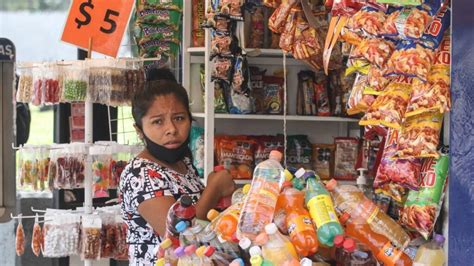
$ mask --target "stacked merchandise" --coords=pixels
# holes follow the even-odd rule
[[[80,255],[82,259],[97,260],[103,258],[109,258],[117,260],[128,260],[128,245],[126,241],[127,228],[122,219],[119,205],[109,207],[105,207],[97,209],[94,214],[87,215],[79,214],[75,211],[67,210],[60,210],[48,209],[45,214],[40,216],[36,214],[31,241],[31,246],[33,253],[38,257],[41,253],[44,257],[51,258],[56,258],[67,257],[73,255]],[[19,257],[24,254],[26,244],[22,222],[20,217],[16,235],[16,252]],[[40,223],[45,223],[42,228]],[[45,219],[39,222],[39,218]]]
[[[259,162],[254,171],[252,184],[235,191],[232,197],[232,203],[227,209],[219,211],[211,210],[208,215],[209,222],[199,221],[195,218],[196,208],[191,205],[184,205],[185,195],[174,204],[181,208],[170,208],[167,221],[167,235],[157,251],[158,265],[187,263],[191,265],[285,265],[311,265],[316,262],[320,265],[374,265],[378,263],[386,265],[412,265],[413,261],[420,262],[430,254],[438,254],[426,265],[442,265],[444,258],[442,247],[444,238],[438,234],[433,242],[424,244],[418,249],[410,246],[410,236],[399,223],[384,212],[370,199],[365,191],[352,185],[342,185],[333,179],[324,184],[313,171],[302,168],[295,172],[290,168],[285,170],[280,164],[283,155],[275,150],[270,152],[269,159]],[[435,179],[445,179],[447,174],[447,165],[441,158],[436,164]],[[438,264],[433,264],[433,259],[439,259]],[[439,209],[439,203],[432,207]],[[427,174],[433,169],[427,169]],[[427,189],[421,193],[428,193]]]
[[[102,60],[95,60],[62,62],[54,63],[48,62],[31,65],[27,63],[18,65],[19,73],[18,88],[16,96],[16,101],[21,102],[30,103],[34,105],[49,105],[61,103],[67,103],[89,101],[114,106],[130,105],[131,99],[134,92],[142,87],[144,83],[144,72],[140,63],[134,60],[125,60],[106,59]]]
[[[19,157],[17,175],[18,189],[21,191],[51,191],[54,189],[72,189],[84,187],[84,180],[86,160],[87,155],[90,154],[92,160],[93,190],[95,198],[105,197],[109,197],[109,189],[117,189],[120,180],[120,176],[127,163],[138,150],[138,146],[129,146],[117,144],[112,142],[108,143],[99,143],[92,146],[78,143],[68,144],[57,144],[50,146],[39,146],[27,145],[19,148]]]
[[[135,26],[134,33],[135,40],[138,46],[139,57],[157,59],[150,61],[145,61],[145,69],[153,67],[161,67],[169,63],[178,56],[181,41],[182,5],[182,0],[162,1],[140,0],[136,2]]]

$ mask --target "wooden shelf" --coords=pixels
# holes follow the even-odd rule
[[[287,121],[304,121],[327,122],[345,122],[358,123],[359,119],[352,118],[338,117],[313,116],[307,116],[289,115],[286,117]],[[255,120],[283,120],[284,116],[282,115],[264,115],[250,114],[246,115],[232,114],[215,114],[215,119],[232,119]],[[205,118],[205,113],[193,113],[193,117]]]

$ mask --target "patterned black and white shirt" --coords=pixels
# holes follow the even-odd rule
[[[193,200],[196,203],[204,189],[204,185],[200,182],[199,175],[188,157],[183,160],[187,168],[187,173],[184,175],[173,170],[162,166],[152,161],[142,158],[136,157],[130,161],[122,173],[119,187],[122,198],[121,206],[123,218],[128,227],[127,242],[129,245],[129,257],[130,265],[154,265],[157,259],[154,253],[155,248],[161,243],[161,238],[138,212],[138,207],[143,201],[162,196],[172,196],[177,200],[184,194],[189,195]]]

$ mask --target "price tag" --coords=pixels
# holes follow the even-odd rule
[[[61,40],[68,43],[75,45],[83,49],[88,50],[89,45],[89,41],[92,37],[92,50],[109,56],[116,57],[119,49],[122,38],[130,17],[134,2],[134,0],[73,0],[70,8],[69,13],[63,32]]]

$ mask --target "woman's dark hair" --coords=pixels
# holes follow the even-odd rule
[[[153,77],[148,76],[143,89],[136,92],[132,100],[132,115],[137,126],[143,130],[142,119],[146,114],[157,96],[170,95],[174,95],[178,101],[186,108],[190,119],[192,118],[189,106],[189,99],[186,90],[179,84],[176,81],[173,74],[167,69],[158,69],[153,73]]]

